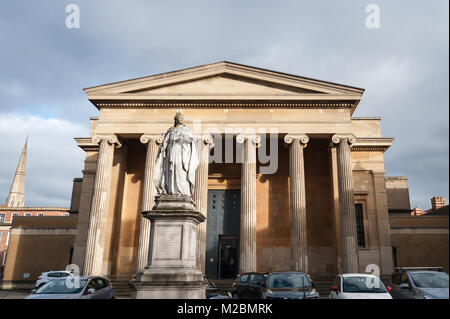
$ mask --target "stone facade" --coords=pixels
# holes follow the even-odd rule
[[[227,62],[213,64],[85,89],[89,100],[99,109],[100,117],[91,119],[91,130],[88,137],[74,139],[86,154],[78,206],[79,214],[73,261],[84,269],[86,274],[96,273],[113,277],[133,277],[145,263],[150,225],[141,216],[141,212],[152,203],[152,187],[148,181],[152,166],[154,139],[142,144],[143,136],[158,136],[171,125],[175,111],[183,111],[187,125],[202,139],[213,135],[213,142],[201,149],[210,153],[209,165],[203,164],[198,173],[194,199],[200,211],[208,218],[209,212],[205,211],[208,190],[240,189],[239,271],[305,270],[317,277],[334,275],[341,271],[364,271],[368,264],[380,265],[382,274],[389,274],[393,271],[383,153],[391,146],[392,139],[381,137],[379,118],[353,118],[353,113],[363,94],[363,89],[300,77]],[[271,151],[277,150],[275,172],[263,173],[269,164],[261,160],[259,149],[272,142]],[[364,247],[358,247],[355,202],[363,206]],[[199,228],[197,266],[203,271],[205,260],[204,248],[205,229]],[[227,142],[236,152],[226,152]],[[261,131],[275,132],[270,138]]]

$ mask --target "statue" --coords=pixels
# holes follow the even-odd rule
[[[174,118],[174,126],[168,129],[163,135],[163,139],[158,151],[155,165],[154,178],[154,182],[157,192],[156,196],[167,195],[183,195],[192,198],[195,182],[195,172],[199,162],[196,144],[191,130],[184,125],[184,117],[181,112],[177,112]]]

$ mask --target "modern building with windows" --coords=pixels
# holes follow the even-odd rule
[[[197,266],[212,278],[230,278],[241,272],[289,270],[306,271],[316,278],[333,276],[338,273],[365,271],[368,265],[377,265],[382,275],[388,276],[394,271],[385,176],[384,155],[394,139],[381,136],[380,118],[352,116],[364,94],[364,89],[228,62],[212,64],[84,89],[88,99],[99,111],[99,117],[92,118],[89,135],[75,139],[77,144],[86,154],[82,178],[76,179],[72,201],[79,212],[72,262],[79,265],[84,273],[130,279],[147,265],[151,227],[150,222],[141,217],[141,212],[150,210],[154,203],[153,169],[162,133],[172,126],[175,113],[180,110],[196,136],[200,161],[197,171],[194,198],[198,210],[207,217],[197,232]]]

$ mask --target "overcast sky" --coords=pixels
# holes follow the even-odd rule
[[[0,203],[6,200],[25,137],[29,135],[25,201],[27,206],[69,206],[73,177],[82,177],[83,151],[76,147],[73,137],[86,137],[89,131],[89,117],[98,115],[98,111],[87,99],[82,88],[225,60],[288,73],[365,88],[366,92],[354,116],[382,116],[382,132],[385,137],[395,137],[394,145],[385,153],[386,175],[400,175],[409,177],[411,206],[430,207],[430,199],[434,194],[449,198],[449,81],[448,0],[422,1],[343,1],[241,1],[221,0],[195,1],[122,1],[0,0],[0,138],[2,142],[0,173]],[[64,9],[72,2],[80,7],[80,29],[68,29],[65,24],[67,14]],[[373,3],[380,7],[380,28],[366,28],[366,6]]]

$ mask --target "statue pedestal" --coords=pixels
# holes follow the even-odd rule
[[[156,205],[151,211],[143,212],[143,216],[151,221],[149,264],[130,284],[132,291],[132,298],[139,299],[205,299],[205,287],[202,283],[204,274],[196,268],[197,228],[199,223],[204,221],[205,217],[200,213],[195,211],[192,199],[188,197],[169,195],[165,195],[155,199]]]

